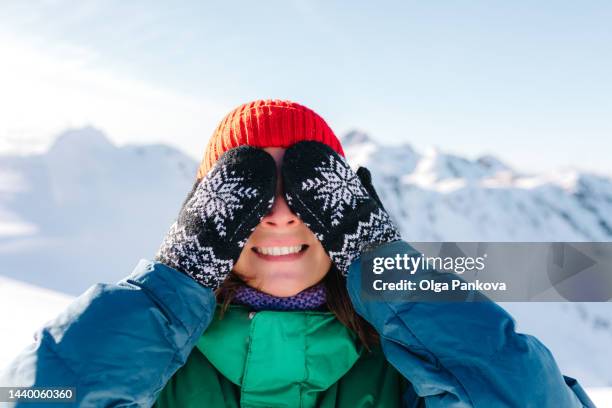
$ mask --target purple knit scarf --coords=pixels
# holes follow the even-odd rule
[[[258,311],[263,310],[281,310],[285,311],[298,310],[311,310],[321,308],[326,302],[325,288],[323,284],[319,283],[293,296],[287,297],[277,297],[265,293],[246,285],[242,285],[237,288],[233,298],[232,303],[243,304],[249,306],[254,310]]]

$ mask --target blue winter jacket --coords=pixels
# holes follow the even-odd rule
[[[116,284],[97,284],[78,297],[64,312],[37,332],[34,341],[0,375],[0,386],[44,387],[49,386],[75,387],[78,407],[148,407],[154,404],[160,391],[177,370],[182,366],[212,318],[216,302],[212,290],[203,287],[186,275],[157,262],[141,260],[132,273]],[[594,406],[576,381],[561,374],[549,350],[532,336],[515,333],[512,317],[494,302],[452,303],[362,301],[360,294],[361,270],[358,258],[351,266],[346,284],[356,311],[374,326],[380,335],[382,348],[387,359],[412,385],[403,398],[405,407],[590,407]],[[395,242],[375,249],[375,256],[386,256],[399,252],[416,253],[406,242]],[[77,405],[55,403],[47,406],[60,407]],[[23,403],[16,406],[33,407],[41,404]]]

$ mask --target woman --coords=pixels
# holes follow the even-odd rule
[[[153,261],[141,260],[132,274],[117,284],[97,284],[79,297],[65,312],[38,332],[37,340],[13,362],[0,382],[24,386],[74,386],[79,406],[242,407],[577,407],[593,406],[575,380],[562,376],[548,350],[533,337],[515,333],[512,318],[496,304],[487,301],[456,303],[363,301],[360,290],[360,255],[369,254],[416,253],[400,236],[374,191],[367,170],[352,171],[344,159],[341,145],[324,120],[310,109],[289,101],[267,100],[243,104],[225,117],[211,138],[194,185]]]

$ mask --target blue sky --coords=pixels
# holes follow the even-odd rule
[[[60,1],[5,1],[0,8],[0,49],[5,60],[0,67],[0,110],[9,114],[0,123],[0,150],[39,150],[64,127],[92,124],[105,130],[116,143],[167,142],[198,158],[218,120],[232,107],[249,100],[268,97],[293,99],[318,111],[339,135],[356,127],[385,143],[411,143],[419,150],[431,146],[472,158],[484,154],[492,154],[525,171],[543,171],[566,165],[612,175],[612,79],[612,3],[605,1],[540,1],[370,2],[288,1],[242,2]]]

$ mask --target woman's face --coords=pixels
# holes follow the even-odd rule
[[[292,296],[317,283],[323,278],[330,269],[331,261],[318,240],[308,227],[290,210],[283,196],[280,172],[280,166],[285,150],[284,148],[272,147],[263,149],[273,156],[277,165],[278,178],[276,195],[271,211],[263,218],[247,241],[233,270],[249,285],[274,296],[283,297]]]

